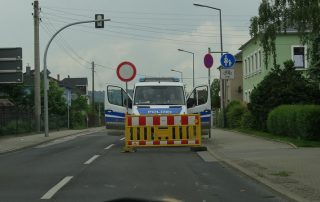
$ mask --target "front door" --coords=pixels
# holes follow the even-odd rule
[[[111,85],[107,85],[107,86],[105,94],[105,118],[106,128],[109,129],[124,129],[125,113],[131,114],[132,112],[132,100],[130,96],[126,93],[124,89],[118,86]]]
[[[202,129],[210,129],[211,127],[211,104],[210,93],[208,85],[202,85],[194,88],[187,99],[187,106],[188,114],[200,114],[201,118],[201,121]]]

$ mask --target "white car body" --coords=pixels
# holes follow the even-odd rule
[[[211,128],[211,106],[210,93],[208,85],[203,85],[195,87],[191,92],[187,98],[186,95],[184,84],[176,80],[168,81],[168,79],[163,81],[160,78],[159,81],[145,81],[136,83],[133,90],[133,100],[131,97],[124,89],[118,86],[111,85],[107,85],[105,96],[105,114],[106,128],[115,129],[124,129],[124,119],[126,113],[135,115],[156,114],[160,115],[163,114],[201,114],[201,121],[203,128]],[[183,97],[181,103],[177,104],[166,104],[166,102],[162,102],[155,104],[150,103],[138,104],[135,98],[138,96],[136,95],[138,87],[144,87],[145,89],[152,88],[163,88],[169,93],[172,87],[177,88],[181,87],[183,93]],[[130,103],[127,106],[127,97]]]

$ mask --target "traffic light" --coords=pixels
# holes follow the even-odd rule
[[[98,21],[96,22],[95,23],[95,28],[104,28],[104,21]],[[103,20],[104,18],[104,14],[95,14],[95,20]]]

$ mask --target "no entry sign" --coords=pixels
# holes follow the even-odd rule
[[[136,75],[136,68],[131,62],[125,61],[121,63],[120,63],[117,68],[117,75],[120,80],[126,82],[128,82],[134,79]]]

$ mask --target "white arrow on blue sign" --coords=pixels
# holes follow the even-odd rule
[[[232,68],[236,61],[235,57],[231,54],[227,53],[228,54],[225,54],[222,56],[220,61],[222,66],[225,68]]]

